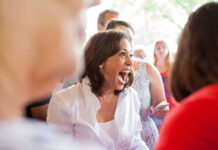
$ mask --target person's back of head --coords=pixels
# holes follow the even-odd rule
[[[143,61],[146,57],[146,55],[143,49],[135,49],[134,52],[134,56],[137,56],[135,57],[142,59]]]
[[[214,83],[218,83],[218,39],[218,2],[212,2],[202,6],[193,13],[191,14],[179,40],[178,49],[175,64],[174,64],[171,76],[172,76],[172,81],[171,85],[173,94],[178,102],[179,101],[188,96],[197,90],[207,85]]]
[[[133,42],[134,30],[131,25],[127,22],[122,20],[117,19],[113,19],[109,21],[106,27],[106,30],[112,30],[110,29],[120,30],[127,33],[129,42],[130,42],[132,46],[133,44]]]
[[[131,30],[134,34],[134,29],[132,27],[128,22],[118,19],[111,19],[108,23],[106,27],[106,30],[112,29],[116,29],[117,26],[124,26],[130,29],[131,29]]]
[[[102,31],[106,30],[105,29],[106,24],[107,26],[108,21],[109,21],[114,18],[118,18],[119,14],[120,13],[114,10],[110,10],[108,9],[106,10],[105,10],[99,14],[97,21],[97,28],[99,32]]]

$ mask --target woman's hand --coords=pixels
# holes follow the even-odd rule
[[[168,104],[158,105],[153,109],[153,110],[151,114],[151,116],[155,117],[159,119],[163,119],[165,116],[169,111],[169,104],[167,103]]]

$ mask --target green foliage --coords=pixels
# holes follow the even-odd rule
[[[128,18],[124,18],[134,25],[136,33],[135,38],[135,43],[139,44],[149,44],[158,39],[163,39],[173,42],[171,43],[176,43],[179,35],[190,13],[197,9],[200,6],[213,0],[110,0],[112,3],[111,8],[118,10],[125,13]],[[103,1],[109,2],[108,0]]]
[[[173,3],[178,6],[182,8],[186,11],[187,14],[190,14],[196,6],[201,5],[208,2],[210,2],[213,0],[172,0]]]
[[[182,26],[175,21],[177,20],[174,20],[171,13],[166,10],[165,6],[167,5],[171,5],[176,8],[180,8],[188,15],[198,6],[208,2],[211,2],[211,0],[168,0],[165,5],[157,5],[158,1],[154,0],[146,0],[145,2],[144,11],[152,13],[153,16],[158,16],[169,21],[174,24],[180,29],[182,29]]]
[[[144,10],[147,11],[155,11],[155,7],[156,8],[152,1],[153,0],[146,0],[146,5],[144,6]]]

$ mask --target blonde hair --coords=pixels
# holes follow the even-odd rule
[[[156,41],[154,48],[154,64],[156,67],[156,64],[158,60],[158,59],[155,53],[156,49],[157,46],[160,45],[165,45],[168,50],[168,53],[166,57],[165,56],[165,61],[167,64],[168,69],[170,69],[172,64],[173,60],[172,54],[171,54],[167,45],[166,42],[162,41],[164,40],[158,40],[160,41]]]

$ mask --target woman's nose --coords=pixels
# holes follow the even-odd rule
[[[133,65],[133,61],[129,55],[127,55],[126,62],[127,65],[132,66]]]

